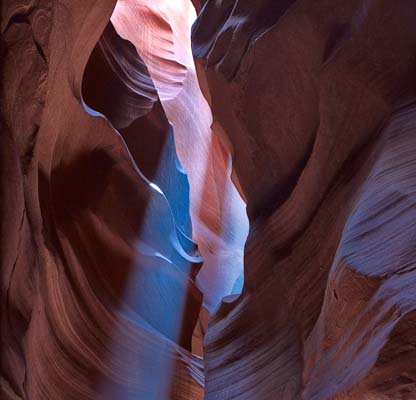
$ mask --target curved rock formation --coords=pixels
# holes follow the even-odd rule
[[[109,115],[120,128],[133,119],[121,136],[105,117],[85,105],[81,96],[81,84],[85,66],[112,13],[115,2],[74,1],[69,4],[46,1],[9,3],[4,8],[2,26],[4,47],[7,55],[3,71],[1,157],[2,169],[2,218],[1,375],[1,397],[8,399],[128,399],[132,398],[195,399],[202,397],[203,381],[201,358],[191,354],[191,338],[199,314],[202,297],[193,280],[201,260],[195,253],[195,245],[183,231],[190,228],[189,215],[184,213],[182,201],[169,187],[170,179],[154,170],[159,161],[149,159],[150,155],[160,158],[164,169],[176,162],[170,127],[160,109],[155,106],[150,114],[143,115],[152,105],[131,111],[124,106],[134,104],[151,92],[146,104],[157,99],[148,74],[143,80],[120,74],[124,60],[110,58],[112,47],[104,48],[108,63],[124,85],[119,92],[124,112]],[[135,131],[137,140],[146,143],[145,135],[160,133],[160,142],[152,141],[147,153],[137,149],[131,130]],[[177,168],[170,174],[184,186],[183,173]],[[158,185],[148,180],[138,168],[139,164]],[[153,117],[162,125],[155,128],[151,123]],[[16,65],[24,66],[17,74]],[[166,197],[160,187],[167,189]]]
[[[140,400],[412,400],[416,398],[416,269],[414,265],[416,202],[416,77],[416,6],[413,1],[365,0],[221,0],[73,0],[6,0],[1,4],[0,181],[0,340],[0,398],[7,400]]]
[[[206,336],[206,399],[412,399],[416,391],[414,340],[410,338],[414,328],[415,288],[413,265],[413,243],[415,199],[412,188],[415,175],[413,150],[415,81],[413,75],[416,60],[413,53],[416,37],[414,19],[416,8],[412,2],[393,3],[388,1],[312,2],[306,0],[293,2],[206,1],[195,25],[193,35],[194,52],[207,72],[200,68],[201,80],[208,80],[207,97],[211,98],[214,116],[222,125],[234,148],[234,167],[247,203],[251,227],[245,255],[245,288],[240,298],[233,304],[224,304],[211,319]]]
[[[188,176],[190,185],[190,210],[193,228],[193,236],[204,259],[204,264],[197,278],[198,284],[204,294],[205,306],[212,311],[224,296],[241,293],[243,279],[243,250],[248,230],[248,224],[244,203],[230,178],[231,172],[231,148],[218,122],[213,122],[210,107],[202,95],[197,78],[191,51],[190,35],[191,25],[195,17],[195,11],[190,0],[150,2],[146,0],[119,0],[111,18],[115,28],[122,37],[134,44],[149,70],[167,117],[173,126],[178,156]],[[145,29],[135,29],[138,20],[144,24]]]
[[[84,75],[82,92],[85,102],[95,110],[99,111],[108,118],[116,129],[126,128],[136,119],[149,113],[158,97],[156,90],[150,77],[146,66],[136,51],[135,47],[129,42],[124,40],[119,36],[110,22],[106,27],[90,57]]]

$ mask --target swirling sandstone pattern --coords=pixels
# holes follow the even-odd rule
[[[1,399],[87,399],[201,399],[203,389],[202,360],[190,353],[192,333],[199,314],[202,295],[195,285],[194,278],[201,261],[190,238],[189,216],[181,201],[169,187],[171,183],[184,187],[185,201],[187,181],[175,158],[171,129],[160,107],[150,104],[157,100],[156,91],[144,69],[122,75],[123,67],[130,65],[131,46],[127,48],[126,59],[117,58],[107,30],[103,37],[103,50],[115,80],[122,76],[119,97],[126,101],[121,106],[147,104],[142,108],[119,109],[109,117],[116,127],[124,128],[121,136],[106,118],[84,104],[81,94],[81,81],[89,57],[109,21],[116,1],[87,1],[59,2],[41,0],[29,2],[7,2],[2,5],[2,26],[5,61],[3,66],[1,155],[2,199],[1,246]],[[138,142],[146,143],[145,135],[157,135],[161,138],[153,141],[146,154],[136,147]],[[164,172],[156,170],[157,160],[149,160],[150,154],[159,156]],[[154,128],[152,118],[160,124]]]
[[[416,77],[416,6],[414,1],[366,0],[157,0],[6,0],[1,4],[0,183],[0,308],[0,398],[7,400],[138,400],[416,400]],[[222,297],[240,292],[244,257],[244,288],[240,297]],[[244,251],[247,227],[246,202],[250,228]],[[202,303],[213,313],[206,329],[208,317]]]
[[[230,178],[231,172],[231,149],[219,122],[213,122],[210,107],[201,92],[197,78],[191,51],[190,34],[191,24],[195,17],[195,11],[190,1],[186,0],[150,2],[146,0],[119,0],[112,16],[111,20],[120,36],[134,44],[148,68],[167,116],[173,127],[178,155],[189,178],[190,186],[190,210],[193,228],[193,236],[204,259],[204,264],[197,278],[198,285],[204,293],[205,306],[213,310],[224,296],[241,292],[242,283],[243,250],[248,230],[248,223],[244,203]],[[145,29],[135,29],[136,21],[143,21]]]
[[[362,0],[345,2],[341,1],[221,1],[207,0],[193,29],[194,53],[205,70],[199,69],[201,80],[207,79],[214,117],[222,124],[234,148],[234,167],[245,197],[251,226],[245,254],[245,288],[240,298],[233,304],[224,304],[211,319],[205,340],[206,399],[416,399],[415,340],[416,276],[414,267],[416,198],[414,193],[416,144],[415,83],[416,7],[412,1],[399,2]]]

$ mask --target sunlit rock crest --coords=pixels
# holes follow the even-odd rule
[[[191,2],[187,0],[150,2],[146,0],[122,0],[118,2],[110,20],[120,36],[133,43],[146,65],[159,95],[161,103],[173,128],[178,156],[188,176],[190,187],[190,212],[193,229],[193,236],[204,259],[204,264],[197,278],[197,282],[204,294],[204,302],[206,307],[213,310],[225,295],[240,294],[243,283],[243,250],[248,230],[248,223],[245,204],[231,179],[232,169],[232,149],[220,124],[213,120],[209,104],[202,94],[195,69],[190,40],[191,25],[195,18],[195,10]],[[137,29],[137,21],[142,21],[144,25],[143,29]]]
[[[48,399],[201,399],[203,395],[202,358],[191,353],[192,335],[200,312],[202,294],[195,284],[195,278],[202,261],[191,238],[191,224],[189,214],[189,184],[176,154],[172,130],[158,102],[158,95],[145,66],[132,46],[122,40],[108,23],[115,5],[114,1],[77,1],[69,3],[39,1],[30,3],[8,2],[2,5],[3,53],[5,57],[2,80],[1,189],[2,222],[1,293],[1,398]],[[90,58],[83,86],[84,70]]]
[[[267,400],[412,400],[416,394],[415,311],[415,149],[416,112],[415,91],[416,6],[413,1],[235,0],[114,0],[34,1],[6,0],[1,4],[0,187],[1,232],[0,399],[22,399]]]

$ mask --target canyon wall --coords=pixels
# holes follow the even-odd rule
[[[128,399],[159,400],[298,400],[411,400],[416,399],[416,275],[415,268],[416,168],[416,7],[412,1],[366,0],[224,0],[164,1],[132,0],[5,0],[1,5],[0,178],[0,308],[0,398],[38,400]]]
[[[415,74],[416,8],[413,2],[367,1],[213,1],[207,0],[194,26],[192,40],[201,81],[206,80],[205,93],[211,102],[214,117],[223,127],[233,147],[233,167],[247,205],[251,228],[245,250],[245,284],[243,293],[235,303],[222,305],[211,319],[205,339],[206,399],[416,399],[415,340],[416,274],[414,264],[416,153]]]
[[[0,395],[1,399],[201,399],[203,395],[203,369],[201,357],[191,354],[193,332],[200,313],[202,294],[194,282],[202,261],[191,235],[188,180],[176,155],[173,133],[147,69],[132,45],[121,38],[109,23],[116,1],[84,1],[60,2],[41,0],[2,2],[1,170],[1,368]]]

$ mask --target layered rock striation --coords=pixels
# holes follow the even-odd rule
[[[77,1],[69,3],[47,1],[2,3],[2,50],[4,58],[2,74],[1,193],[1,399],[22,399],[201,399],[203,394],[202,358],[191,353],[192,335],[201,310],[202,294],[194,282],[202,260],[191,237],[188,180],[176,155],[172,129],[160,105],[157,92],[144,64],[133,46],[122,40],[109,22],[116,2]]]
[[[413,22],[416,11],[413,2],[361,1],[349,2],[273,1],[206,1],[193,28],[193,51],[198,60],[201,80],[207,80],[206,95],[211,101],[214,118],[221,123],[234,149],[234,168],[243,195],[247,200],[250,230],[245,253],[245,285],[243,293],[235,303],[222,305],[212,318],[205,339],[206,399],[413,399],[416,392],[414,340],[415,276],[413,265],[415,196],[412,183],[416,176],[413,147],[415,127],[415,26]]]
[[[0,341],[0,398],[38,400],[151,399],[292,400],[411,400],[416,398],[416,275],[414,267],[416,202],[416,76],[416,7],[412,1],[327,0],[203,0],[105,0],[99,1],[5,0],[1,5],[0,180]]]

